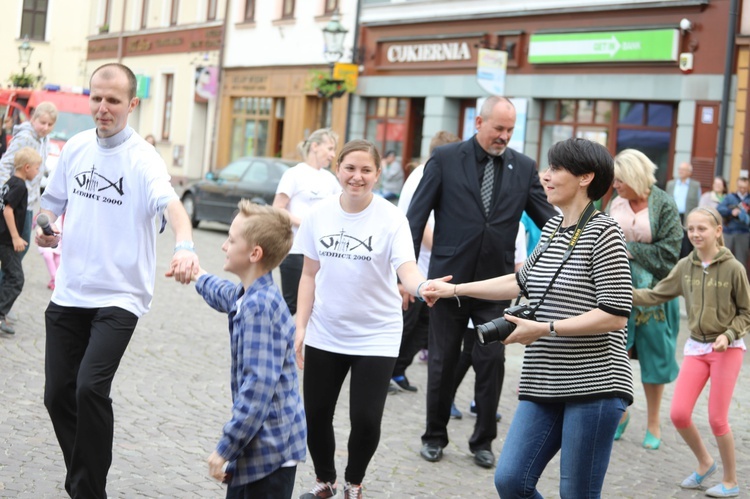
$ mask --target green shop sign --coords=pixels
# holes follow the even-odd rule
[[[529,62],[533,64],[578,63],[649,61],[678,61],[679,33],[677,29],[655,29],[649,30],[551,34],[539,34],[531,35],[528,56]]]

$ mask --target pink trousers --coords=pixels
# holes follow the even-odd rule
[[[722,436],[729,432],[728,413],[733,393],[743,361],[744,350],[738,348],[729,348],[723,352],[712,352],[708,354],[696,356],[685,356],[677,380],[671,407],[671,419],[677,430],[689,427],[692,422],[692,413],[698,398],[709,378],[711,382],[709,394],[709,422],[714,436]]]

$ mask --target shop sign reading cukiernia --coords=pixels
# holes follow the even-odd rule
[[[392,63],[428,62],[441,61],[457,61],[470,60],[472,56],[468,43],[464,42],[448,42],[446,43],[410,44],[388,46],[386,54],[387,60]]]
[[[679,32],[676,28],[647,30],[576,33],[539,34],[531,35],[529,44],[528,61],[533,64],[623,62],[641,62],[678,61]]]

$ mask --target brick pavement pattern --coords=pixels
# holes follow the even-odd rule
[[[112,395],[115,413],[114,458],[107,485],[110,498],[219,498],[225,496],[225,488],[208,477],[206,459],[214,447],[230,409],[229,374],[229,345],[225,316],[210,310],[194,290],[160,277],[167,269],[174,241],[168,231],[158,239],[157,278],[153,309],[140,321],[114,382]],[[0,498],[63,498],[64,462],[43,404],[44,364],[44,310],[52,293],[46,289],[48,277],[42,260],[33,247],[24,261],[27,282],[14,310],[18,313],[17,334],[0,338]],[[450,443],[441,462],[432,464],[419,458],[420,436],[424,428],[426,365],[416,361],[406,374],[420,392],[395,394],[388,397],[379,448],[370,466],[364,484],[365,497],[384,498],[496,498],[492,471],[475,466],[466,445],[475,421],[468,413],[472,385],[471,372],[458,393],[456,404],[464,413],[464,419],[450,421]],[[674,385],[667,385],[662,411],[663,444],[659,451],[647,451],[640,446],[645,430],[645,399],[638,381],[630,426],[620,442],[616,442],[602,497],[635,498],[704,498],[701,491],[682,491],[677,484],[694,469],[694,458],[667,418]],[[738,475],[743,496],[750,486],[750,393],[741,385],[736,389],[730,415],[737,446]],[[504,417],[494,449],[498,454],[517,402],[516,393],[523,348],[515,344],[507,349],[506,375],[500,410]],[[220,275],[224,257],[220,247],[226,235],[226,226],[208,225],[195,232],[196,245],[204,268]],[[348,390],[345,384],[335,418],[338,474],[343,478],[348,420]],[[707,424],[707,393],[700,397],[694,420],[718,462],[718,451]],[[544,497],[558,497],[559,460],[551,462],[538,487]],[[298,466],[295,498],[315,481],[310,458]],[[747,379],[750,360],[746,360],[741,379]],[[683,320],[680,345],[687,336]],[[722,470],[709,481],[714,486]],[[634,375],[639,379],[637,361]]]

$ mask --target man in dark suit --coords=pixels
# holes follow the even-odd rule
[[[424,175],[414,196],[407,214],[417,254],[430,211],[435,210],[434,238],[429,273],[431,279],[452,274],[454,283],[487,279],[514,272],[514,246],[522,211],[526,211],[540,227],[557,213],[548,202],[539,180],[536,164],[532,159],[507,147],[512,135],[516,119],[515,108],[507,98],[492,96],[485,101],[476,120],[477,134],[470,140],[437,148],[426,164]],[[508,303],[462,298],[460,303],[456,300],[439,300],[430,311],[426,431],[422,437],[421,456],[429,462],[439,461],[448,442],[447,428],[462,340],[469,318],[478,326],[500,316]],[[471,356],[476,375],[475,394],[477,420],[469,443],[476,465],[493,468],[495,460],[491,445],[497,434],[496,412],[504,375],[504,344],[497,343],[486,346],[475,345]]]

